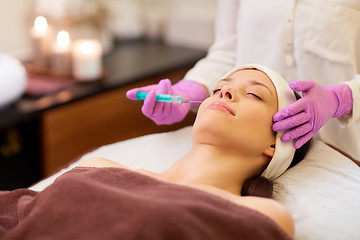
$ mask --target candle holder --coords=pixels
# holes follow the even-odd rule
[[[51,52],[50,56],[46,55],[42,56],[41,63],[33,60],[25,65],[27,71],[28,83],[25,94],[32,97],[39,97],[50,94],[53,94],[61,90],[69,89],[75,86],[76,82],[92,82],[101,80],[106,75],[102,65],[102,57],[103,51],[100,41],[96,39],[83,39],[75,41],[75,44],[71,44],[69,32],[63,30],[58,32],[57,36],[51,47]]]
[[[57,76],[66,77],[70,77],[72,74],[72,69],[71,62],[72,64],[71,52],[70,37],[67,31],[61,31],[57,34],[57,38],[56,43],[53,44],[52,49],[50,60],[50,71],[53,75]]]
[[[73,63],[73,77],[77,80],[82,82],[91,81],[97,80],[102,74],[102,49],[101,44],[98,40],[94,39],[80,39],[75,42],[72,49]]]
[[[102,64],[102,57],[104,52],[109,51],[112,46],[113,41],[106,26],[108,14],[106,9],[99,1],[59,1],[55,4],[47,1],[37,1],[36,13],[40,15],[31,31],[31,35],[34,40],[34,56],[31,62],[27,63],[26,67],[32,86],[40,86],[38,90],[43,90],[56,91],[57,87],[73,85],[64,82],[81,83],[99,81],[105,77],[105,71]],[[76,44],[81,41],[83,44]]]
[[[48,24],[46,18],[42,16],[38,16],[34,21],[34,26],[31,28],[30,33],[33,45],[32,58],[31,64],[34,71],[43,72],[48,70],[49,64],[50,45],[51,41],[52,29]]]

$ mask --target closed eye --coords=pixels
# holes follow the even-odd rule
[[[219,87],[218,89],[216,89],[212,90],[212,94],[214,95],[215,94],[221,90]]]
[[[249,95],[257,99],[262,101],[263,99],[257,95],[253,93],[247,93],[247,95]]]

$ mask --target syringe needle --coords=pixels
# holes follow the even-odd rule
[[[192,101],[184,99],[183,100],[182,98],[181,103],[202,103],[202,101]]]

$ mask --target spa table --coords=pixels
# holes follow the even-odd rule
[[[196,114],[190,114],[180,123],[169,126],[158,126],[142,115],[141,110],[142,102],[136,102],[128,100],[125,95],[126,91],[132,88],[157,83],[160,79],[168,78],[175,82],[183,77],[187,70],[191,68],[196,62],[205,55],[206,51],[166,45],[162,43],[140,39],[131,41],[117,42],[113,50],[103,58],[105,74],[102,80],[90,83],[77,83],[70,88],[40,97],[30,97],[26,95],[7,108],[0,110],[0,190],[8,190],[29,186],[40,179],[53,173],[83,153],[99,146],[151,133],[174,130],[192,124]]]

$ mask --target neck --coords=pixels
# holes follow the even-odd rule
[[[185,184],[200,184],[215,187],[235,194],[240,196],[242,186],[246,179],[250,177],[251,168],[248,163],[255,162],[250,159],[246,159],[243,157],[239,156],[239,153],[233,153],[214,146],[204,144],[204,145],[195,146],[188,154],[178,161],[171,167],[160,175],[165,179],[170,182]]]

